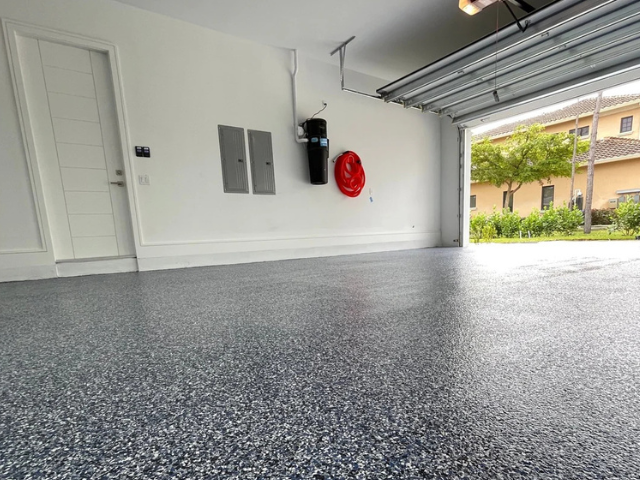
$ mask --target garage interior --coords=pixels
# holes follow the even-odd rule
[[[356,0],[345,2],[151,0],[0,0],[2,27],[0,69],[0,478],[634,478],[640,469],[637,380],[639,319],[637,246],[598,244],[469,247],[469,223],[470,128],[639,78],[638,20],[640,5],[631,0],[544,0],[514,1]],[[474,16],[463,12],[467,3],[482,8]]]

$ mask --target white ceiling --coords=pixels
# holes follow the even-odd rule
[[[117,0],[122,3],[163,14],[215,30],[268,45],[285,48],[298,48],[302,53],[327,62],[337,63],[337,58],[330,58],[328,53],[354,34],[357,38],[347,49],[347,68],[391,81],[403,76],[479,39],[495,30],[497,15],[503,25],[512,21],[504,5],[495,5],[470,18],[458,9],[458,0],[145,0]],[[528,0],[535,8],[547,5],[554,0]]]

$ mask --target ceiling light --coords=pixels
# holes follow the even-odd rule
[[[482,10],[486,7],[492,4],[496,3],[501,0],[459,0],[459,8],[469,15],[474,15]]]

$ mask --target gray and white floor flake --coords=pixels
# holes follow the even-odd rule
[[[0,284],[0,479],[95,479],[424,479],[640,479],[640,241],[517,245],[483,245],[462,249],[438,249],[170,271]]]

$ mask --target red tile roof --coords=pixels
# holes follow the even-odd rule
[[[514,131],[516,127],[521,125],[528,126],[539,123],[545,125],[559,122],[563,120],[575,120],[576,116],[593,113],[595,109],[595,104],[596,98],[592,97],[572,104],[566,107],[523,120],[515,122],[507,123],[478,135],[474,136],[474,139],[498,137],[506,135]],[[608,109],[627,104],[631,104],[635,102],[640,103],[640,94],[633,94],[629,95],[620,95],[603,97],[602,109]]]
[[[596,147],[596,154],[595,158],[596,162],[606,160],[623,157],[635,156],[640,157],[640,140],[636,139],[620,137],[607,137],[597,142]],[[577,157],[577,162],[586,162],[589,157],[589,152],[587,152]]]

